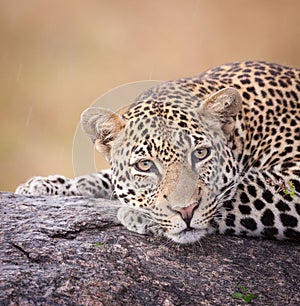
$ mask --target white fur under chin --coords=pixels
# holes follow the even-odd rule
[[[182,244],[190,244],[194,243],[198,241],[209,233],[207,229],[194,229],[190,231],[183,231],[177,234],[174,234],[164,233],[165,236],[170,239],[177,243]]]

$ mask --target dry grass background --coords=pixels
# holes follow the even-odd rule
[[[90,105],[92,101],[109,90],[124,83],[150,79],[165,80],[195,75],[208,68],[227,62],[248,59],[260,59],[300,67],[300,1],[292,0],[186,0],[141,1],[135,0],[118,1],[104,0],[25,0],[0,0],[0,59],[1,67],[0,74],[1,82],[0,101],[1,105],[0,122],[0,190],[14,190],[17,184],[34,175],[44,175],[56,173],[73,176],[72,163],[72,141],[81,111]]]

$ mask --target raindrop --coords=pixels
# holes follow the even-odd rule
[[[16,82],[19,82],[22,69],[22,64],[19,64],[18,72],[17,73]]]
[[[31,105],[30,107],[27,114],[25,125],[25,127],[28,127],[30,122],[33,108]]]

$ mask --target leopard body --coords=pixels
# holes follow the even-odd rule
[[[111,198],[113,194],[121,202],[117,217],[128,229],[143,233],[151,232],[165,236],[179,243],[194,243],[210,232],[246,236],[257,236],[275,239],[289,239],[300,240],[300,70],[276,64],[249,61],[229,64],[209,70],[198,76],[166,82],[143,93],[126,109],[116,113],[99,108],[89,108],[82,115],[82,127],[98,149],[110,162],[112,169],[71,180],[61,176],[37,177],[18,187],[17,193],[32,195],[78,195]]]

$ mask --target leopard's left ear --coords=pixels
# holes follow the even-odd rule
[[[242,101],[241,97],[239,93],[236,89],[230,87],[218,91],[207,98],[204,103],[201,107],[200,112],[209,113],[218,120],[221,124],[222,131],[226,134],[230,134],[233,130],[235,126],[236,116],[242,108]]]
[[[107,160],[110,160],[111,150],[112,144],[121,131],[124,127],[125,123],[121,115],[111,111],[98,107],[91,107],[84,111],[81,116],[81,126],[83,130],[92,141],[94,143],[97,150],[104,155]]]

